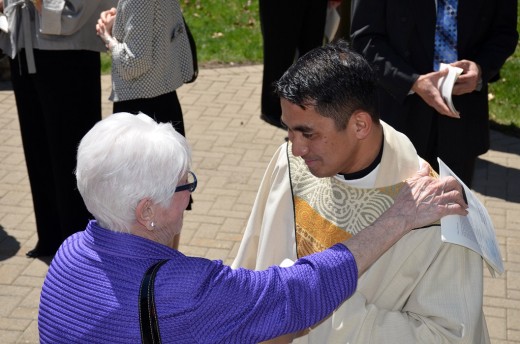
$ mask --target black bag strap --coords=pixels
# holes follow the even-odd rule
[[[151,266],[146,272],[141,282],[141,285],[139,293],[139,313],[141,336],[143,344],[161,344],[161,339],[159,329],[157,313],[155,304],[154,291],[154,283],[157,272],[162,265],[169,260],[162,260]]]
[[[192,77],[189,81],[185,81],[185,83],[191,83],[195,81],[197,79],[199,71],[198,66],[196,43],[190,29],[185,20],[184,15],[183,18],[185,28],[188,38],[192,57],[193,67],[193,73]]]

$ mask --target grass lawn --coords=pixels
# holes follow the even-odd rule
[[[258,1],[252,0],[180,0],[184,15],[196,41],[199,64],[200,68],[210,68],[216,66],[231,66],[254,63],[262,63],[262,42],[258,12]],[[508,60],[501,71],[501,79],[489,86],[490,120],[491,126],[506,133],[520,136],[520,43],[514,55]],[[103,73],[110,73],[110,58],[109,54],[103,54],[102,59]],[[520,6],[517,13],[520,18]],[[517,26],[520,32],[520,21]]]
[[[232,65],[248,63],[262,63],[262,39],[260,31],[260,23],[258,13],[258,1],[246,0],[181,0],[185,19],[193,34],[197,44],[198,57],[203,65]]]
[[[490,113],[490,118],[492,127],[505,132],[516,136],[520,136],[520,42],[515,52],[508,60],[503,67],[500,74],[501,76],[500,80],[489,85]],[[520,21],[517,20],[517,31],[520,31]],[[520,18],[520,7],[518,7],[518,13],[517,18]]]
[[[258,11],[258,1],[248,0],[180,0],[185,19],[196,41],[199,67],[204,68],[219,66],[233,66],[243,64],[262,63],[262,41]],[[109,54],[102,54],[102,73],[110,73],[110,58]]]

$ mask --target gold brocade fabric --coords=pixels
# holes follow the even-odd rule
[[[402,182],[395,185],[379,188],[368,189],[352,187],[334,177],[326,178],[318,178],[312,175],[301,158],[293,156],[289,147],[288,151],[290,166],[290,177],[294,200],[296,232],[296,247],[298,258],[321,251],[347,239],[370,225],[390,207],[403,184]]]
[[[296,223],[296,232],[297,252],[298,258],[317,252],[321,252],[337,243],[344,241],[350,238],[352,234],[340,228],[321,216],[302,199],[295,197]]]

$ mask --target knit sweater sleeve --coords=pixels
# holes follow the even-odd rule
[[[174,300],[170,304],[158,302],[158,314],[169,314],[168,318],[176,328],[165,326],[174,332],[177,339],[185,335],[185,340],[200,343],[214,342],[239,343],[254,343],[276,337],[282,334],[302,330],[316,323],[328,315],[343,301],[352,295],[356,288],[358,273],[356,263],[352,254],[345,246],[338,244],[327,250],[298,260],[292,267],[284,268],[275,266],[263,271],[254,271],[243,269],[234,270],[218,261],[206,261],[196,258],[188,258],[194,265],[188,268],[181,263],[176,266],[183,266],[185,287],[177,286]],[[203,272],[199,269],[204,264]],[[177,272],[171,272],[179,277]]]

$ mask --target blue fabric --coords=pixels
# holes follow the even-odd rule
[[[147,268],[159,260],[170,259],[158,272],[155,283],[156,301],[160,330],[163,343],[256,343],[282,334],[306,328],[322,319],[354,292],[357,285],[357,270],[353,256],[343,244],[300,260],[291,268],[272,267],[264,271],[234,270],[218,261],[186,256],[168,247],[134,235],[113,232],[99,226],[92,220],[86,230],[75,234],[64,242],[52,262],[42,288],[38,321],[40,343],[140,343],[138,300],[140,282]]]
[[[438,71],[440,63],[449,63],[457,61],[458,58],[457,53],[457,14],[458,0],[437,0],[437,18],[435,34],[434,63],[434,71]]]

